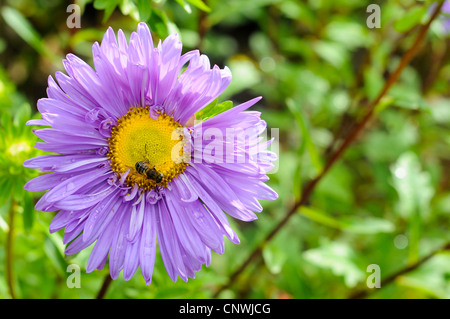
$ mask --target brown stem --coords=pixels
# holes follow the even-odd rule
[[[109,287],[112,282],[112,279],[110,274],[108,273],[105,277],[102,285],[96,297],[96,299],[103,299],[105,296]]]
[[[13,261],[14,236],[15,220],[15,216],[16,202],[12,199],[11,204],[9,211],[9,230],[7,234],[6,243],[6,276],[9,293],[12,299],[16,299],[14,282]]]
[[[447,250],[450,250],[450,243],[447,244],[419,260],[415,263],[410,265],[383,279],[380,284],[380,288],[378,289],[367,290],[367,289],[356,292],[350,295],[349,299],[360,299],[365,298],[378,291],[394,281],[399,277],[416,269],[434,256],[440,252]]]
[[[204,41],[207,33],[210,27],[207,15],[207,13],[202,10],[199,10],[198,26],[199,42],[198,46],[200,50],[204,50]],[[204,2],[207,6],[208,4],[206,0]]]
[[[317,177],[310,181],[306,186],[300,198],[292,207],[284,217],[265,238],[260,245],[255,248],[249,256],[243,263],[230,277],[229,281],[225,284],[219,287],[217,291],[214,293],[213,297],[217,297],[221,292],[231,286],[248,265],[261,255],[262,249],[264,245],[271,240],[296,212],[299,207],[307,203],[310,196],[318,183],[330,169],[342,156],[347,148],[352,144],[369,121],[373,116],[376,107],[391,88],[396,82],[400,76],[403,70],[411,61],[417,52],[432,22],[439,14],[443,3],[439,3],[428,22],[422,26],[412,46],[403,56],[395,71],[390,75],[381,91],[375,99],[369,105],[366,113],[362,120],[356,124],[352,131],[347,136],[343,142],[336,151],[332,154],[322,170]]]

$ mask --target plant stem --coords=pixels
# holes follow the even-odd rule
[[[375,109],[382,99],[397,81],[405,67],[409,64],[419,49],[425,37],[432,22],[439,14],[443,3],[440,3],[435,10],[427,23],[421,27],[417,36],[412,46],[403,56],[399,64],[395,70],[386,81],[382,89],[378,95],[368,106],[365,116],[356,124],[336,151],[329,158],[320,174],[309,182],[305,187],[299,200],[295,202],[291,208],[282,219],[252,252],[247,259],[243,262],[241,266],[232,273],[228,282],[218,288],[212,297],[217,297],[222,291],[230,287],[236,280],[249,264],[257,258],[261,256],[263,246],[275,236],[296,212],[298,208],[306,204],[309,200],[309,198],[316,186],[322,179],[330,169],[342,156],[347,149],[356,139],[361,132],[372,118],[375,112]]]
[[[199,42],[198,46],[200,50],[204,49],[204,43],[206,35],[210,27],[208,19],[207,13],[202,10],[199,10],[198,26]],[[203,1],[206,5],[208,5],[207,0]]]
[[[15,214],[16,204],[15,200],[12,200],[9,211],[9,230],[7,234],[6,243],[6,277],[9,293],[12,299],[16,299],[14,282],[13,263],[13,258],[14,238],[15,218]]]
[[[380,288],[378,289],[367,290],[367,289],[356,292],[350,295],[349,299],[360,299],[365,298],[378,291],[387,285],[395,281],[398,277],[410,272],[416,269],[434,256],[440,252],[447,250],[450,250],[450,243],[447,244],[426,256],[414,263],[409,265],[406,267],[389,276],[382,280],[380,284]]]
[[[107,291],[109,287],[112,282],[112,279],[110,274],[108,273],[105,277],[102,285],[96,297],[96,299],[103,299],[106,294]]]

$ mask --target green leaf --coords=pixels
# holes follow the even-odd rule
[[[434,194],[434,189],[431,183],[431,176],[427,171],[422,171],[419,159],[415,153],[407,152],[400,156],[396,164],[391,169],[393,176],[393,185],[397,192],[399,197],[397,204],[397,212],[402,216],[409,221],[409,263],[417,262],[419,255],[419,243],[422,236],[423,220],[427,218],[429,214],[430,201]]]
[[[69,45],[73,47],[78,45],[78,44],[86,41],[89,42],[93,41],[92,42],[101,40],[104,34],[104,30],[99,30],[92,28],[83,28],[76,32],[69,40]]]
[[[423,7],[419,7],[413,8],[409,10],[398,20],[394,23],[394,27],[396,31],[403,33],[409,30],[416,25],[419,24],[426,13],[428,8],[427,6],[421,6]]]
[[[414,153],[408,152],[401,155],[395,164],[391,167],[391,171],[393,180],[393,185],[397,192],[399,197],[399,200],[397,204],[397,210],[400,215],[406,218],[413,217],[417,211],[423,219],[428,217],[430,202],[434,194],[434,189],[431,183],[431,176],[427,171],[423,171],[418,156]]]
[[[45,240],[44,241],[44,248],[45,252],[55,267],[55,269],[61,274],[59,275],[65,276],[68,264],[64,258],[63,254],[54,241],[56,241],[51,236],[46,236]]]
[[[208,114],[212,114],[214,112],[213,110],[216,105],[217,105],[218,99],[217,97],[216,99],[207,105],[207,106],[200,110],[196,113],[195,114],[196,119],[201,120],[203,120],[207,118]]]
[[[12,202],[13,201],[8,200],[4,203],[1,203],[0,206],[0,218],[2,215],[6,218],[7,218]],[[7,232],[9,230],[9,226],[5,219],[2,218],[0,221],[0,229],[1,229],[5,232]],[[2,187],[3,186],[1,180],[0,181],[0,187]],[[1,189],[3,189],[4,188],[0,188]]]
[[[168,36],[169,32],[169,21],[167,16],[165,12],[154,8],[152,11],[152,17],[148,22],[150,29],[155,32],[160,38],[164,38]]]
[[[193,13],[192,12],[192,10],[189,4],[188,4],[183,0],[176,0],[177,3],[189,14]]]
[[[365,279],[365,273],[354,263],[354,252],[347,244],[336,242],[331,243],[324,243],[318,248],[308,250],[303,253],[303,257],[308,261],[318,267],[329,270],[334,274],[338,276],[343,276],[346,284],[349,287],[353,287]]]
[[[431,115],[433,118],[435,122],[442,124],[450,124],[450,100],[449,98],[441,97],[437,97],[433,102],[433,107],[429,110],[431,111]]]
[[[11,175],[8,177],[13,179],[12,190],[12,196],[14,200],[18,201],[18,202],[23,200],[23,197],[26,191],[24,190],[23,185],[25,184],[22,179],[16,177],[18,176],[16,175],[17,176]],[[21,163],[19,165],[21,166],[17,166],[18,163],[14,163],[10,168],[10,172],[14,172],[13,174],[18,170],[22,170]]]
[[[358,234],[366,234],[389,233],[394,231],[395,227],[393,223],[387,220],[378,218],[370,217],[348,216],[332,216],[316,208],[313,208],[304,206],[300,208],[299,212],[303,215],[320,224],[346,232]]]
[[[0,205],[2,205],[4,204],[10,199],[12,191],[13,183],[11,179],[7,178],[1,178],[0,181],[0,189],[2,190],[0,193]]]
[[[353,50],[359,47],[363,47],[367,45],[371,38],[369,37],[367,33],[369,30],[366,26],[351,20],[352,19],[337,18],[336,20],[332,21],[326,26],[325,33],[327,38],[332,41],[337,42],[341,44],[348,49]]]
[[[25,232],[28,233],[30,232],[33,226],[35,217],[34,204],[33,199],[29,192],[26,192],[23,199],[23,223]]]
[[[318,55],[323,59],[329,63],[337,68],[342,68],[345,62],[349,60],[349,55],[347,50],[341,44],[329,41],[318,41],[314,43],[313,48]]]
[[[261,78],[260,72],[255,65],[253,61],[250,60],[245,57],[240,57],[232,59],[228,62],[228,66],[230,69],[233,76],[232,80],[230,84],[222,96],[226,96],[229,97],[238,93],[246,89],[251,88],[260,82]]]
[[[314,221],[326,226],[332,227],[333,228],[342,229],[342,223],[337,219],[317,209],[304,206],[300,208],[299,212]]]
[[[122,14],[126,16],[130,16],[132,18],[136,21],[140,22],[140,13],[139,11],[135,0],[122,0],[120,3],[119,7]]]
[[[14,125],[19,126],[25,125],[26,122],[30,119],[31,115],[31,108],[29,104],[28,103],[24,103],[18,107],[16,112],[14,116]]]
[[[5,233],[7,233],[9,230],[9,228],[8,224],[2,216],[0,214],[0,229]]]
[[[421,94],[419,84],[412,81],[409,83],[404,83],[398,84],[392,88],[389,94],[393,100],[392,105],[401,108],[412,110],[420,110],[431,114],[431,108],[430,106]],[[410,79],[417,75],[410,71]]]
[[[212,10],[201,0],[185,0],[190,3],[199,9],[206,12],[210,12]]]
[[[390,96],[384,96],[381,100],[375,107],[375,113],[377,113],[381,112],[386,109],[390,107],[394,102],[394,98],[393,98]]]
[[[139,13],[139,17],[140,21],[148,21],[149,17],[150,19],[152,9],[150,4],[150,0],[136,0],[136,5]]]
[[[44,44],[39,34],[33,27],[29,21],[17,10],[11,7],[5,6],[2,10],[2,15],[5,21],[21,38],[38,52],[53,62],[60,61],[59,57],[49,48]]]
[[[380,69],[375,65],[371,65],[365,70],[363,74],[364,76],[364,88],[368,97],[373,100],[379,93],[382,88],[384,84],[384,79],[381,74]]]
[[[281,271],[284,264],[288,258],[286,252],[276,245],[275,244],[269,243],[269,244],[265,246],[262,253],[264,261],[272,274],[279,274]]]
[[[343,218],[341,221],[343,225],[343,230],[348,232],[365,235],[366,234],[389,233],[393,232],[396,229],[393,223],[387,220],[378,218],[371,217],[359,218],[355,216],[353,217]]]
[[[103,10],[105,11],[102,23],[105,23],[109,18],[115,9],[120,3],[120,0],[95,0],[93,5],[95,9],[99,10]]]
[[[433,298],[450,299],[449,271],[450,259],[450,254],[447,252],[435,256],[413,272],[409,273],[400,277],[396,281],[396,283],[409,289],[414,289],[420,291]]]
[[[216,99],[201,110],[196,113],[195,115],[197,120],[206,120],[215,116],[232,108],[233,106],[233,102],[231,101],[225,101],[219,104],[217,104],[218,98]]]
[[[1,113],[0,122],[1,128],[8,130],[8,129],[11,125],[11,115],[7,112],[3,112]]]
[[[208,18],[210,25],[212,26],[218,23],[227,18],[240,16],[240,14],[256,12],[260,9],[264,7],[283,2],[283,0],[229,0],[225,1],[217,1],[213,11],[211,13]]]
[[[309,154],[314,167],[317,172],[321,172],[323,168],[323,165],[319,154],[313,142],[309,131],[302,113],[299,109],[301,107],[297,107],[292,99],[287,99],[286,104],[289,110],[294,116],[300,128],[302,134],[302,138],[305,144],[304,144]]]

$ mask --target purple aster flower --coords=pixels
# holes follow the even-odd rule
[[[166,269],[173,282],[179,276],[185,281],[193,277],[203,264],[210,265],[212,251],[222,255],[224,251],[224,235],[235,244],[239,243],[238,237],[230,227],[226,214],[244,221],[256,220],[255,212],[262,212],[258,199],[274,200],[278,195],[264,183],[276,157],[268,148],[271,141],[263,141],[261,133],[267,128],[258,111],[245,111],[261,98],[255,98],[200,123],[192,124],[194,114],[216,99],[231,82],[231,74],[228,68],[211,67],[208,58],[195,50],[182,54],[182,46],[176,34],[170,36],[154,48],[150,31],[145,23],[140,23],[127,44],[123,31],[119,30],[117,40],[112,28],[108,29],[101,43],[92,45],[95,70],[75,55],[69,54],[63,62],[68,75],[58,72],[48,80],[47,98],[40,99],[37,105],[43,119],[31,120],[28,124],[52,127],[36,130],[35,134],[44,141],[36,143],[36,148],[57,154],[35,157],[24,162],[24,166],[47,172],[25,184],[25,189],[31,191],[47,191],[36,204],[36,211],[59,211],[50,224],[50,233],[64,229],[63,243],[68,244],[65,253],[69,255],[77,253],[94,243],[86,268],[87,272],[103,268],[108,260],[111,277],[115,280],[123,269],[124,279],[129,280],[139,267],[147,284],[151,283],[157,244]],[[207,131],[226,138],[215,138],[213,148],[210,140],[198,139]],[[230,138],[229,131],[245,132],[245,139]],[[229,163],[230,154],[238,159]]]
[[[438,17],[437,21],[442,25],[445,36],[446,35],[450,34],[450,17],[447,15],[450,15],[450,0],[446,0],[442,6],[440,11],[442,14]],[[433,2],[429,7],[429,11],[428,9],[429,14],[435,10],[438,5],[438,3],[437,2]]]
[[[443,26],[446,34],[450,34],[450,17],[446,16],[445,16],[443,20]],[[446,1],[445,1],[440,11],[448,15],[450,14],[450,1],[448,0]]]

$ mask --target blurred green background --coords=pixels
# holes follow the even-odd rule
[[[17,298],[94,298],[108,272],[107,268],[86,275],[85,270],[90,248],[74,256],[64,256],[63,231],[50,235],[47,228],[54,214],[34,211],[34,203],[42,194],[23,191],[23,184],[40,173],[22,167],[23,160],[42,154],[32,147],[37,140],[25,122],[31,118],[38,118],[35,101],[46,96],[47,76],[63,70],[62,59],[71,51],[92,65],[92,43],[101,39],[108,26],[123,30],[129,36],[139,21],[147,21],[156,39],[163,39],[171,32],[180,33],[184,51],[199,48],[216,65],[229,67],[233,75],[232,83],[220,98],[238,103],[260,95],[264,98],[253,108],[260,111],[269,128],[279,128],[279,152],[278,171],[270,176],[269,185],[279,193],[279,200],[262,203],[264,210],[256,221],[247,223],[229,220],[241,239],[240,246],[227,242],[224,255],[213,254],[211,267],[202,269],[190,282],[170,281],[158,253],[151,286],[146,286],[139,272],[127,283],[121,275],[109,288],[106,298],[208,298],[222,285],[301,195],[301,186],[319,173],[335,145],[363,115],[369,101],[374,99],[430,14],[430,1],[301,0],[114,0],[74,1],[81,9],[81,28],[66,27],[68,1],[11,0],[2,2],[0,14],[0,298],[11,298],[11,288]],[[415,263],[450,240],[450,133],[450,41],[442,25],[444,14],[433,23],[417,55],[385,98],[365,130],[314,190],[307,206],[301,208],[272,240],[264,245],[263,258],[249,265],[233,285],[218,296],[225,298],[347,298],[361,289],[366,289],[367,265],[378,264],[383,278]],[[450,252],[446,251],[437,254],[415,269],[395,278],[389,285],[369,291],[369,298],[450,298]],[[368,29],[366,8],[372,2],[381,6],[381,28]],[[81,288],[68,288],[66,283],[70,263],[81,266]]]

